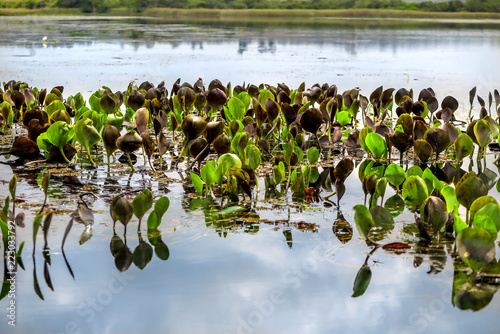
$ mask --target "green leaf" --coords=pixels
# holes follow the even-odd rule
[[[440,192],[442,192],[441,193],[445,199],[448,211],[452,211],[454,209],[455,205],[459,205],[459,203],[456,197],[455,192],[455,188],[452,187],[448,185],[442,188]]]
[[[62,121],[59,121],[54,123],[48,128],[47,133],[47,139],[54,145],[59,148],[61,148],[72,139],[75,133],[73,127]]]
[[[4,219],[0,219],[0,229],[2,233],[2,238],[4,245],[5,249],[7,249],[8,245],[8,241],[9,229],[7,224],[2,220]]]
[[[394,195],[385,201],[384,207],[388,210],[388,211],[394,218],[398,216],[404,211],[404,207],[405,203],[403,199],[397,194]]]
[[[411,166],[406,172],[406,176],[407,178],[412,175],[417,175],[421,177],[422,177],[423,173],[422,169],[418,166]]]
[[[387,183],[388,182],[386,177],[380,178],[377,182],[375,194],[378,196],[376,197],[382,197],[385,195]]]
[[[22,256],[22,252],[24,248],[25,242],[26,241],[22,241],[20,245],[16,254],[16,258],[20,258]]]
[[[113,211],[114,217],[122,223],[122,224],[126,226],[129,222],[133,215],[133,209],[129,201],[126,199],[122,197],[117,197],[119,198],[113,200],[114,206],[113,204],[111,208]]]
[[[500,207],[498,204],[490,203],[485,205],[475,213],[474,220],[474,226],[476,222],[476,216],[484,216],[489,217],[494,224],[495,226],[496,231],[494,234],[495,236],[498,231],[500,231]]]
[[[238,120],[242,120],[246,112],[245,104],[238,98],[236,97],[232,97],[228,102],[228,109],[230,113],[231,117],[230,116],[229,122],[235,119]]]
[[[163,216],[168,209],[170,204],[169,198],[165,196],[163,196],[157,200],[154,206],[154,211],[156,214],[158,221],[158,227],[161,223],[161,221]]]
[[[367,264],[364,264],[359,270],[356,276],[353,286],[353,292],[352,297],[358,297],[364,294],[371,281],[372,274],[371,270]]]
[[[244,149],[245,163],[246,167],[253,170],[257,169],[260,165],[262,160],[261,161],[261,157],[260,150],[254,145],[249,145]]]
[[[293,146],[293,152],[297,155],[298,163],[299,163],[303,160],[304,156],[304,154],[301,148],[299,147],[294,143]]]
[[[337,121],[342,125],[340,126],[344,126],[350,123],[352,120],[350,113],[347,111],[342,111],[337,113],[336,114]]]
[[[370,230],[375,224],[372,216],[371,213],[365,205],[357,205],[353,207],[353,208],[355,212],[355,222],[359,233],[362,238],[367,239],[367,235]]]
[[[83,107],[85,106],[85,102],[83,98],[83,96],[79,91],[77,94],[73,96],[69,96],[67,100],[69,105],[75,110],[78,111]]]
[[[433,189],[441,190],[442,186],[438,179],[437,178],[428,167],[423,171],[422,177],[425,181],[426,182],[429,193],[431,193]]]
[[[215,184],[213,183],[218,183],[216,178],[217,178],[216,172],[215,161],[216,160],[209,160],[204,166],[201,170],[201,177],[205,184],[210,185]]]
[[[156,244],[154,250],[156,255],[159,259],[164,261],[168,260],[169,256],[169,250],[166,244],[160,239],[159,239]]]
[[[55,100],[46,107],[46,110],[47,114],[49,117],[50,118],[54,112],[61,110],[66,111],[66,107],[65,107],[64,103],[58,100]]]
[[[265,106],[265,101],[268,99],[275,101],[274,95],[270,91],[266,89],[263,89],[259,91],[258,100],[258,102],[262,105],[260,106]]]
[[[75,134],[77,141],[85,147],[88,153],[90,161],[93,162],[91,155],[91,147],[101,141],[101,136],[97,130],[93,125],[93,120],[86,118],[88,119],[82,119],[75,123]]]
[[[493,136],[492,131],[487,121],[485,121],[481,119],[481,120],[477,121],[473,128],[474,134],[478,143],[480,147],[484,147],[488,145],[493,140]]]
[[[203,182],[201,178],[196,174],[192,172],[190,172],[191,179],[194,186],[198,194],[201,195],[203,194]]]
[[[357,99],[353,101],[349,109],[349,112],[351,116],[355,119],[359,110],[360,104],[360,100]]]
[[[459,203],[455,204],[453,213],[454,219],[454,226],[455,236],[456,236],[464,229],[468,227],[466,223],[460,218],[459,213]]]
[[[310,148],[309,149],[307,152],[307,158],[309,162],[309,164],[316,164],[319,158],[320,154],[319,149],[318,151],[317,147],[314,146]]]
[[[460,204],[464,205],[465,207],[469,209],[474,201],[478,198],[487,195],[488,192],[483,182],[474,172],[470,172],[462,177],[456,185],[455,190],[456,197]]]
[[[232,214],[241,212],[249,210],[246,207],[242,206],[231,206],[229,207],[228,207],[219,211],[218,214],[218,215],[223,216],[230,215]]]
[[[247,92],[243,91],[237,95],[237,98],[244,103],[245,109],[246,110],[248,110],[250,106],[252,99],[250,95]]]
[[[274,182],[276,185],[280,184],[284,181],[286,177],[285,170],[283,162],[280,162],[280,164],[283,164],[283,168],[279,168],[282,166],[278,165],[273,166],[273,176]]]
[[[359,136],[359,142],[361,147],[367,152],[369,152],[369,149],[366,144],[366,137],[369,133],[373,133],[373,129],[370,127],[365,127],[360,131]]]
[[[92,110],[88,110],[82,114],[80,118],[77,118],[78,121],[82,119],[88,119],[92,120],[92,125],[96,128],[99,133],[101,133],[104,126],[107,120],[108,115],[104,114],[101,114],[97,112]]]
[[[385,171],[385,176],[390,184],[397,188],[405,181],[406,177],[406,176],[405,172],[403,168],[397,164],[391,163],[393,164],[388,165]]]
[[[384,139],[379,135],[375,133],[367,133],[365,142],[367,146],[371,153],[373,153],[377,159],[384,158],[388,157],[387,156],[387,145]]]
[[[476,212],[482,208],[486,205],[491,203],[497,205],[498,207],[498,203],[497,201],[494,197],[486,195],[478,198],[473,202],[470,208],[470,220],[473,221],[475,216]]]
[[[454,143],[454,147],[456,152],[456,156],[459,161],[463,160],[464,158],[473,154],[474,150],[474,144],[471,138],[465,133],[461,133],[457,138]]]
[[[148,230],[155,230],[159,224],[158,223],[158,219],[157,215],[155,211],[151,211],[151,213],[149,214],[147,222]]]
[[[44,150],[46,156],[48,155],[50,150],[53,145],[52,144],[49,140],[48,137],[47,132],[44,132],[37,137],[37,145],[38,145],[40,149]]]
[[[392,216],[388,210],[381,206],[374,206],[369,210],[371,214],[373,220],[376,227],[390,228],[394,227],[394,220]]]
[[[9,182],[9,191],[12,199],[13,199],[14,202],[16,197],[17,182],[17,178],[15,174],[14,174]]]
[[[429,196],[423,203],[420,211],[422,220],[432,226],[435,234],[439,232],[448,220],[448,213],[446,209],[446,205],[442,199],[436,196]]]
[[[218,158],[217,165],[217,169],[220,169],[222,175],[226,175],[231,167],[237,167],[241,169],[242,165],[241,161],[237,155],[229,153],[227,153],[222,155]]]
[[[402,195],[404,200],[413,208],[420,208],[422,204],[429,194],[426,183],[420,176],[416,175],[412,175],[408,177],[403,185]]]
[[[476,215],[474,219],[473,226],[482,228],[489,232],[493,237],[496,237],[498,231],[495,224],[492,219],[491,217],[483,215]]]
[[[2,212],[5,217],[9,216],[8,215],[9,208],[10,202],[10,198],[7,196],[5,200],[4,207],[2,208]],[[7,218],[5,218],[5,221],[7,221]]]
[[[304,195],[305,191],[304,179],[304,175],[301,174],[293,179],[291,182],[291,189],[294,195]]]
[[[152,207],[153,203],[153,197],[151,191],[152,190],[146,189],[144,191],[137,195],[131,203],[134,215],[140,220],[141,220],[145,213]]]
[[[36,239],[37,233],[42,223],[43,217],[43,216],[44,215],[40,214],[35,217],[33,225],[33,255],[35,252]]]
[[[459,233],[456,240],[458,253],[464,262],[475,271],[478,271],[485,266],[495,260],[495,248],[494,239],[490,233],[481,227],[472,227],[474,228],[467,227]]]

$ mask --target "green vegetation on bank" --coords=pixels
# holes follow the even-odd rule
[[[294,9],[330,10],[341,9],[383,9],[435,12],[479,12],[500,13],[500,0],[455,0],[439,2],[428,1],[416,2],[397,0],[1,0],[0,8],[11,9],[28,9],[32,10],[49,9],[76,9],[84,13],[107,13],[113,10],[142,12],[152,8],[208,9],[283,9],[287,10]]]

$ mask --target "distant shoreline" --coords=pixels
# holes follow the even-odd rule
[[[148,8],[140,13],[128,8],[111,9],[106,13],[94,13],[86,14],[75,8],[70,9],[58,8],[27,9],[23,8],[13,9],[0,8],[0,16],[16,16],[35,15],[46,16],[50,15],[81,16],[112,16],[153,17],[157,18],[190,19],[197,17],[223,21],[231,21],[244,19],[253,20],[275,18],[282,20],[288,18],[299,18],[311,21],[320,21],[336,19],[349,20],[349,19],[360,20],[381,19],[422,21],[450,23],[500,23],[500,13],[454,12],[435,12],[404,10],[372,9],[330,10],[314,10],[302,9],[298,10],[266,9],[183,9],[161,8]]]

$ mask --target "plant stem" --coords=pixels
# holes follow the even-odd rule
[[[91,162],[92,166],[96,165],[95,164],[94,160],[92,158],[91,152],[90,148],[87,148],[87,150],[90,162]]]
[[[132,171],[134,171],[135,173],[136,170],[132,163],[130,156],[130,154],[128,153],[126,153],[129,164],[130,168],[131,166]]]
[[[63,147],[59,147],[60,151],[61,154],[64,160],[69,164],[71,164],[70,160],[68,160],[68,159],[65,155],[63,149]]]

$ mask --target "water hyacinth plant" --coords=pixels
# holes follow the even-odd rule
[[[411,90],[379,87],[366,96],[356,88],[339,93],[337,85],[317,84],[307,87],[304,83],[294,90],[283,83],[275,85],[224,85],[217,79],[206,85],[201,79],[192,84],[176,81],[168,91],[163,82],[156,86],[149,82],[132,83],[122,92],[103,87],[91,95],[87,102],[80,93],[64,98],[64,87],[55,87],[50,91],[36,89],[15,81],[5,84],[1,102],[2,130],[18,126],[23,135],[13,139],[2,155],[20,157],[19,163],[28,167],[33,160],[47,168],[57,165],[69,166],[77,158],[81,166],[88,165],[98,169],[107,165],[108,174],[132,175],[120,160],[111,162],[111,156],[121,151],[132,172],[163,181],[175,171],[188,198],[184,202],[193,210],[202,209],[208,226],[214,227],[221,236],[246,221],[245,231],[255,234],[263,220],[256,217],[253,202],[265,191],[264,200],[277,199],[313,208],[320,203],[338,213],[332,221],[334,234],[343,242],[349,242],[353,236],[352,228],[342,214],[345,198],[359,196],[361,201],[353,209],[354,222],[360,236],[372,250],[354,280],[353,297],[360,297],[367,292],[372,276],[369,260],[378,249],[403,253],[406,249],[439,245],[445,240],[453,240],[455,257],[471,270],[471,281],[500,275],[492,250],[497,240],[500,207],[492,193],[498,194],[500,182],[487,156],[497,148],[500,131],[498,119],[481,108],[476,119],[462,124],[459,120],[460,105],[455,97],[447,96],[441,99],[430,87],[416,94]],[[124,225],[123,239],[114,233],[109,246],[118,270],[125,271],[133,264],[143,270],[155,254],[164,261],[169,258],[169,249],[162,241],[159,227],[171,201],[149,186],[113,194],[109,209],[114,231],[116,220]],[[397,224],[397,218],[406,210],[412,213],[408,225],[418,242],[389,242]],[[63,244],[75,220],[90,226],[91,208],[82,203],[71,217]],[[126,230],[135,215],[138,220],[138,245],[133,252],[127,247]],[[294,246],[291,230],[287,227],[282,230],[288,247]],[[141,221],[147,216],[147,240],[142,237]],[[314,230],[314,226],[296,223],[297,229]],[[456,289],[472,290],[468,282],[457,285]],[[145,163],[142,167],[133,162],[142,155]],[[472,103],[475,98],[475,89],[472,95],[470,117],[474,118]],[[356,196],[351,183],[362,188]],[[454,300],[459,306],[463,300],[456,295]],[[37,160],[41,153],[47,158],[41,162]],[[43,219],[38,217],[35,222],[41,227]],[[349,175],[357,170],[358,179]]]

